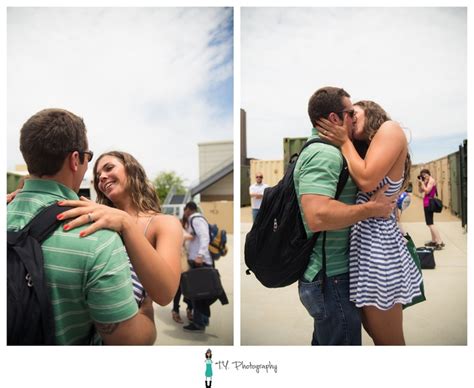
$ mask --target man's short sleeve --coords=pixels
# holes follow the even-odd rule
[[[335,147],[325,144],[318,144],[309,145],[303,152],[298,161],[299,175],[299,195],[308,194],[313,194],[326,196],[334,198],[336,193],[337,185],[343,162],[342,156],[339,150]]]
[[[130,267],[125,248],[118,234],[114,232],[104,230],[94,233],[107,237],[98,239],[98,243],[95,249],[95,259],[89,270],[86,287],[87,297],[87,302],[90,309],[91,318],[96,322],[101,323],[112,323],[124,321],[134,316],[138,311],[138,306],[133,296],[133,292]]]

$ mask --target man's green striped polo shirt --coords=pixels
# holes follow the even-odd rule
[[[308,227],[303,213],[301,209],[301,195],[306,194],[315,194],[334,198],[339,177],[343,162],[341,152],[337,148],[327,144],[315,143],[306,148],[298,159],[294,172],[294,182],[300,208],[308,238],[313,234]],[[326,239],[327,276],[333,276],[349,272],[348,256],[349,252],[349,241],[350,227],[334,231],[328,231]],[[310,258],[308,266],[303,277],[308,281],[313,280],[322,267],[322,238],[318,238]],[[344,203],[354,205],[357,189],[350,176],[338,200]],[[313,128],[311,138],[317,137],[317,130]]]
[[[84,238],[79,238],[79,232],[87,226],[82,226],[66,233],[60,226],[42,245],[46,280],[48,285],[55,318],[56,344],[90,344],[93,322],[104,323],[112,323],[124,321],[134,316],[139,310],[133,296],[130,269],[124,246],[118,234],[109,230],[100,230]],[[78,196],[69,188],[52,180],[30,179],[25,182],[24,188],[8,206],[7,213],[7,230],[20,230],[43,208],[55,202],[66,199],[78,200]],[[96,335],[93,342],[97,343]]]

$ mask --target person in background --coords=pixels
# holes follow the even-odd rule
[[[425,244],[427,246],[432,247],[437,250],[443,249],[445,245],[441,238],[440,234],[437,228],[434,224],[434,213],[430,210],[429,206],[430,198],[436,197],[437,193],[436,181],[431,175],[429,169],[422,169],[418,178],[418,188],[420,193],[424,193],[423,202],[424,211],[425,219],[426,224],[430,230],[431,236],[431,241]]]
[[[188,225],[187,220],[184,215],[181,221],[183,232],[183,243],[181,264],[181,268],[182,272],[188,271],[189,267],[187,261],[187,253],[189,241],[193,239],[192,235],[186,231]],[[181,287],[179,286],[177,291],[173,300],[172,315],[172,319],[177,323],[182,324],[184,323],[180,315],[180,301],[182,293],[181,291]],[[184,300],[188,307],[186,309],[188,321],[192,322],[193,318],[192,313],[192,307],[188,299]]]
[[[254,223],[260,208],[262,201],[264,193],[265,188],[269,187],[267,184],[263,183],[263,175],[261,172],[257,172],[255,177],[257,182],[253,184],[249,187],[250,198],[251,197],[252,216]]]
[[[188,245],[188,262],[191,268],[210,267],[214,264],[208,248],[210,240],[209,230],[209,226],[206,220],[199,211],[195,202],[191,201],[185,205],[184,214],[187,220],[187,227],[186,231],[193,236]],[[192,322],[188,325],[183,327],[184,331],[195,332],[205,332],[205,327],[209,325],[210,309],[210,305],[207,300],[201,300],[197,302],[188,303],[188,313],[192,308]]]

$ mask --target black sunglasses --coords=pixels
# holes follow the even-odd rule
[[[82,163],[83,158],[84,160],[84,155],[87,155],[88,157],[88,162],[90,162],[93,158],[94,154],[92,150],[87,151],[72,150],[67,152],[75,152],[77,151],[79,154],[81,162]]]
[[[348,113],[348,116],[349,114],[350,118],[353,118],[354,117],[355,111],[356,110],[353,109],[349,110],[344,110],[337,112],[333,112],[336,113]]]

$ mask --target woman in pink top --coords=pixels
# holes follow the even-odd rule
[[[434,224],[433,217],[433,212],[429,208],[429,199],[435,197],[437,193],[436,183],[435,179],[431,175],[429,169],[422,169],[419,177],[422,177],[418,181],[418,188],[420,193],[423,192],[424,194],[423,202],[425,218],[426,225],[429,227],[431,234],[431,241],[424,245],[433,247],[437,250],[442,249],[445,245],[441,238],[440,234],[438,230]]]

